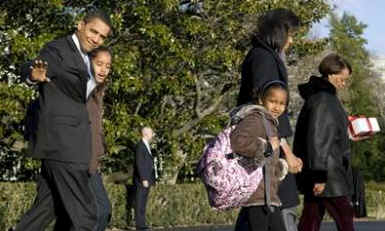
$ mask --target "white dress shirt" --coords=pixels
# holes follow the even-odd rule
[[[143,142],[148,150],[150,154],[151,155],[152,155],[150,146],[148,142],[146,141],[148,140],[142,139]]]
[[[72,37],[73,40],[83,59],[83,60],[87,67],[88,75],[89,73],[89,78],[87,82],[87,99],[88,97],[92,91],[96,86],[97,85],[94,76],[92,75],[91,68],[91,62],[89,56],[81,50],[80,43],[76,34],[73,34]]]
[[[158,177],[157,164],[158,161],[156,157],[153,157],[154,161],[154,167],[155,175],[155,179],[159,178]],[[146,140],[142,138],[142,140],[149,152],[152,157],[152,154],[151,149],[149,144]]]

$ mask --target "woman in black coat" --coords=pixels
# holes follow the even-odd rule
[[[352,193],[352,182],[350,154],[350,147],[348,133],[348,117],[337,95],[338,90],[346,87],[346,82],[350,79],[351,69],[349,63],[339,56],[335,54],[330,54],[323,59],[318,67],[322,77],[311,76],[309,82],[298,86],[300,95],[304,98],[305,102],[298,118],[294,142],[294,152],[303,160],[304,166],[302,172],[298,175],[297,182],[300,190],[304,195],[304,207],[298,227],[299,231],[318,231],[326,209],[337,223],[338,230],[350,231],[354,230],[353,225],[353,209],[350,203],[350,196]]]
[[[293,41],[292,35],[298,28],[300,24],[299,18],[292,12],[286,9],[275,9],[268,12],[259,19],[257,31],[252,38],[252,48],[248,53],[242,65],[242,76],[237,105],[248,103],[253,99],[253,95],[259,92],[262,86],[267,82],[275,80],[279,80],[283,82],[287,85],[288,81],[288,74],[283,59],[284,53]],[[296,231],[296,221],[295,208],[299,203],[294,175],[288,174],[281,184],[279,190],[279,196],[282,203],[282,211],[284,223],[288,231]],[[295,173],[301,170],[302,166],[302,161],[294,156],[286,142],[286,138],[292,136],[292,130],[290,126],[287,113],[285,112],[279,118],[278,132],[282,142],[281,146],[284,152],[291,173]],[[242,209],[238,218],[236,226],[236,230],[247,230],[247,213]]]

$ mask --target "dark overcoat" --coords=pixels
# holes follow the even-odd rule
[[[300,95],[304,98],[305,102],[299,115],[296,127],[293,150],[295,154],[303,160],[303,169],[301,173],[297,175],[297,183],[301,192],[305,194],[313,194],[312,190],[315,183],[326,183],[325,191],[319,196],[327,197],[349,196],[352,192],[352,179],[350,155],[350,146],[348,134],[348,120],[347,115],[341,103],[336,94],[336,89],[327,79],[313,76],[308,82],[299,86]]]

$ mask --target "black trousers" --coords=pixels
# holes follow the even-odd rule
[[[84,164],[69,163],[50,160],[42,160],[41,174],[37,186],[37,195],[33,204],[27,213],[23,215],[16,227],[16,231],[44,231],[45,227],[56,217],[55,231],[94,231],[96,227],[96,222],[97,218],[96,213],[96,202],[95,197],[90,187],[88,171],[88,165]]]
[[[142,229],[147,227],[146,222],[146,208],[148,199],[148,195],[150,190],[150,187],[147,188],[143,187],[143,185],[139,183],[135,183],[136,190],[135,197],[135,214],[136,228],[138,229]]]
[[[243,207],[240,212],[238,216],[237,222],[235,227],[235,231],[285,231],[286,229],[283,220],[280,208],[275,207],[274,212],[268,212],[265,206],[251,206],[249,207]]]

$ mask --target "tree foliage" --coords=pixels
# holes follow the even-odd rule
[[[193,171],[195,162],[200,156],[207,137],[216,133],[223,127],[227,119],[227,111],[234,105],[240,77],[239,67],[250,46],[249,37],[254,31],[258,16],[269,9],[280,7],[290,8],[299,15],[304,24],[303,28],[296,38],[295,54],[307,55],[322,49],[325,44],[301,39],[308,31],[313,24],[321,19],[329,12],[330,8],[326,0],[276,0],[272,1],[216,0],[195,1],[161,0],[148,1],[144,0],[120,1],[116,0],[96,1],[79,1],[51,0],[42,2],[37,0],[7,0],[0,3],[0,49],[4,54],[0,57],[1,81],[0,94],[2,101],[0,127],[2,152],[19,154],[18,160],[24,161],[18,151],[7,150],[15,143],[22,140],[22,120],[26,106],[33,95],[34,91],[19,82],[17,66],[35,56],[44,43],[54,38],[73,32],[75,24],[86,8],[95,7],[104,9],[112,16],[114,32],[107,45],[113,49],[113,72],[110,78],[108,91],[105,99],[106,103],[104,123],[109,154],[105,161],[105,171],[127,170],[133,158],[134,145],[138,139],[140,127],[147,125],[152,126],[157,134],[155,145],[156,152],[163,158],[164,165],[162,179],[170,183],[175,183],[181,169],[187,174]]]

